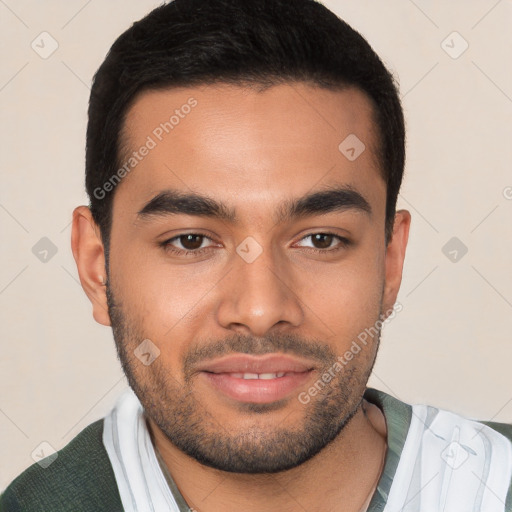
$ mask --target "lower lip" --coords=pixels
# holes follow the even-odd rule
[[[256,403],[270,403],[284,398],[302,385],[310,378],[311,371],[296,373],[291,373],[282,377],[271,379],[245,379],[232,376],[226,373],[217,373],[202,372],[212,386],[229,397],[238,401]]]

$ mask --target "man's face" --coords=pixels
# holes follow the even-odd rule
[[[336,366],[361,332],[374,325],[395,300],[384,293],[386,248],[384,236],[386,186],[376,166],[374,127],[369,100],[357,90],[329,91],[303,84],[275,86],[263,92],[226,85],[147,92],[141,95],[129,110],[125,123],[129,153],[145,145],[150,149],[118,186],[114,196],[109,268],[109,313],[119,354],[129,381],[145,408],[147,417],[181,450],[206,465],[235,472],[271,472],[291,468],[307,460],[335,438],[357,410],[376,355],[378,336],[370,340],[352,360]],[[174,200],[165,194],[198,194],[224,206],[224,217],[209,205]],[[305,196],[336,189],[347,189],[292,212],[287,206]],[[366,147],[354,161],[360,146],[338,149],[341,142],[353,133]],[[318,385],[325,371],[333,378]],[[161,128],[175,114],[171,127]],[[316,383],[317,392],[307,392]]]

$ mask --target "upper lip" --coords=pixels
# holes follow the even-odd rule
[[[199,371],[214,373],[254,373],[259,374],[263,373],[296,372],[305,372],[311,370],[314,366],[308,361],[284,354],[267,354],[263,356],[255,356],[244,354],[238,354],[223,357],[215,360],[203,363],[199,368]]]

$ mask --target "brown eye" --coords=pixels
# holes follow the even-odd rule
[[[211,249],[211,244],[205,246],[204,243],[212,242],[212,239],[208,235],[197,232],[199,233],[183,233],[160,243],[161,246],[168,252],[179,255],[185,255],[189,256],[202,254],[202,253]]]
[[[334,237],[330,234],[321,233],[317,233],[317,234],[312,235],[312,240],[314,244],[315,247],[319,249],[326,249],[330,248]]]
[[[315,233],[311,233],[302,238],[301,242],[308,240],[310,244],[301,246],[306,249],[321,254],[331,254],[339,250],[346,249],[351,245],[351,241],[346,238],[340,236],[333,233],[325,232],[319,232]]]
[[[200,248],[203,242],[204,236],[199,234],[185,234],[187,235],[182,235],[178,237],[179,240],[183,248],[187,250],[195,250]]]

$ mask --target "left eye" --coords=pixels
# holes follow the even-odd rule
[[[302,246],[305,247],[310,247],[315,250],[325,252],[338,249],[344,247],[348,246],[351,242],[349,240],[333,233],[324,232],[315,233],[309,234],[302,238],[301,240],[311,239],[312,243],[317,245],[309,246]],[[332,243],[335,239],[339,239],[339,244],[333,248]]]

